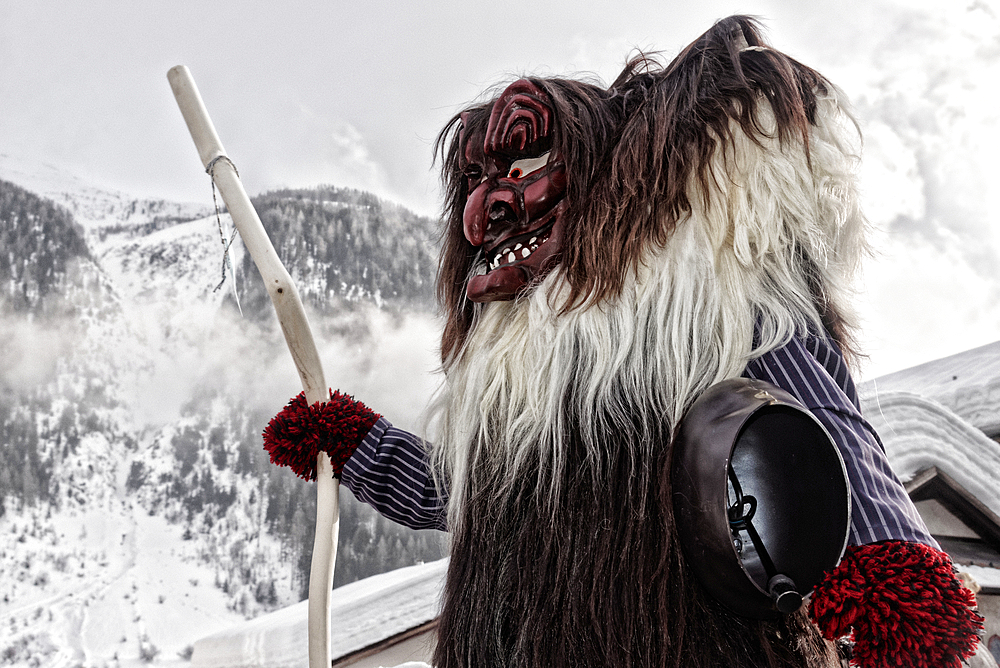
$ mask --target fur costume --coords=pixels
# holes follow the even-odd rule
[[[691,402],[716,382],[742,374],[749,362],[797,337],[827,335],[850,356],[855,319],[849,306],[850,286],[867,246],[854,177],[860,138],[841,93],[820,75],[766,45],[754,20],[734,16],[719,22],[664,68],[648,57],[635,58],[609,88],[566,79],[525,79],[456,117],[440,137],[449,202],[438,292],[448,317],[441,348],[447,381],[433,408],[437,434],[426,465],[446,504],[452,550],[435,659],[437,668],[523,666],[821,667],[841,665],[836,651],[802,610],[774,621],[745,620],[709,597],[688,569],[674,524],[670,485],[671,441]],[[975,648],[975,618],[963,593],[956,591],[958,639],[930,663],[882,652],[900,665],[953,665]],[[823,609],[839,621],[850,594]],[[846,634],[864,612],[856,607],[850,622],[829,638]],[[353,452],[356,441],[329,446]]]

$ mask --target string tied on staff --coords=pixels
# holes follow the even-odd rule
[[[218,291],[226,281],[227,270],[233,274],[233,293],[239,311],[242,317],[242,311],[237,290],[235,274],[229,253],[230,248],[238,233],[235,224],[231,235],[227,240],[221,220],[220,208],[217,200],[214,171],[215,165],[221,160],[226,160],[239,178],[239,170],[227,155],[218,155],[209,162],[206,168],[206,173],[210,175],[212,186],[212,194],[218,228],[223,249],[223,255],[221,272],[222,276],[220,283],[214,288],[213,292]]]

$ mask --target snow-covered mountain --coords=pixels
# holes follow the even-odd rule
[[[230,250],[232,268],[221,288],[223,256],[219,225],[231,230],[230,220],[207,205],[148,200],[95,188],[55,168],[18,164],[0,157],[0,666],[129,665],[183,661],[196,638],[300,599],[306,585],[315,501],[312,486],[270,465],[260,446],[260,432],[270,417],[301,388],[255,271],[237,241]],[[437,323],[431,313],[433,273],[433,223],[361,192],[327,188],[266,194],[255,202],[274,242],[305,297],[330,382],[363,399],[400,426],[413,428],[435,385]],[[386,522],[344,493],[337,584],[442,555],[442,537],[432,532],[410,532]]]

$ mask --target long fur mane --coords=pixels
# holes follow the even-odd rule
[[[473,304],[464,298],[465,281],[484,261],[462,235],[463,181],[459,176],[462,141],[488,119],[491,103],[475,106],[441,134],[450,207],[438,291],[449,317],[441,346],[447,382],[434,411],[439,432],[432,457],[439,479],[450,489],[449,517],[454,549],[442,621],[437,666],[549,665],[820,666],[830,658],[805,622],[794,616],[775,625],[740,620],[706,599],[688,574],[674,534],[669,479],[670,444],[679,419],[697,396],[718,380],[739,375],[751,359],[805,331],[827,331],[850,350],[853,321],[846,297],[866,242],[854,184],[857,132],[840,93],[819,74],[767,46],[752,18],[734,17],[721,21],[662,69],[649,58],[634,59],[608,89],[569,80],[534,79],[555,101],[558,128],[553,144],[567,164],[569,209],[561,265],[516,301]],[[644,591],[618,591],[622,583],[639,584]]]
[[[845,275],[849,278],[866,248],[860,233],[856,203],[843,200],[853,195],[852,171],[858,147],[856,127],[840,91],[817,72],[766,45],[756,20],[741,15],[720,21],[663,68],[644,54],[632,60],[607,90],[576,80],[531,78],[552,97],[559,119],[553,146],[566,163],[570,179],[568,190],[572,216],[560,268],[571,289],[569,304],[579,305],[615,297],[650,246],[664,246],[676,225],[708,209],[714,194],[730,185],[768,185],[738,182],[741,170],[748,179],[760,176],[756,165],[736,164],[734,160],[765,162],[784,153],[784,168],[806,166],[801,174],[810,174],[817,140],[828,142],[839,156],[819,155],[815,177],[835,182],[796,185],[787,195],[771,191],[763,202],[749,202],[750,210],[759,215],[771,213],[764,208],[776,198],[790,204],[813,191],[845,189],[831,195],[839,210],[817,211],[818,202],[799,202],[786,221],[770,220],[772,230],[784,223],[811,226],[828,219],[836,229],[811,230],[824,235],[803,252],[815,252],[811,295],[824,324],[847,352],[853,352],[852,319],[841,288]],[[481,307],[465,299],[465,283],[483,261],[462,234],[462,219],[467,193],[460,163],[465,140],[487,125],[493,99],[456,114],[438,138],[446,195],[444,247],[438,280],[439,298],[448,317],[441,350],[446,363],[461,348]],[[776,174],[779,165],[773,163],[774,187],[793,176]],[[739,144],[749,142],[758,150],[736,156]]]

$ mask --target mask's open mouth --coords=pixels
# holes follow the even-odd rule
[[[474,302],[482,302],[513,299],[521,291],[535,282],[540,280],[557,264],[562,243],[562,218],[565,213],[565,207],[561,201],[548,213],[538,219],[539,224],[528,230],[503,238],[484,251],[474,276],[470,277],[467,286],[467,297]]]
[[[519,263],[529,259],[536,250],[549,240],[556,217],[551,215],[549,220],[536,229],[505,239],[486,252],[487,270],[491,271],[500,267]]]

